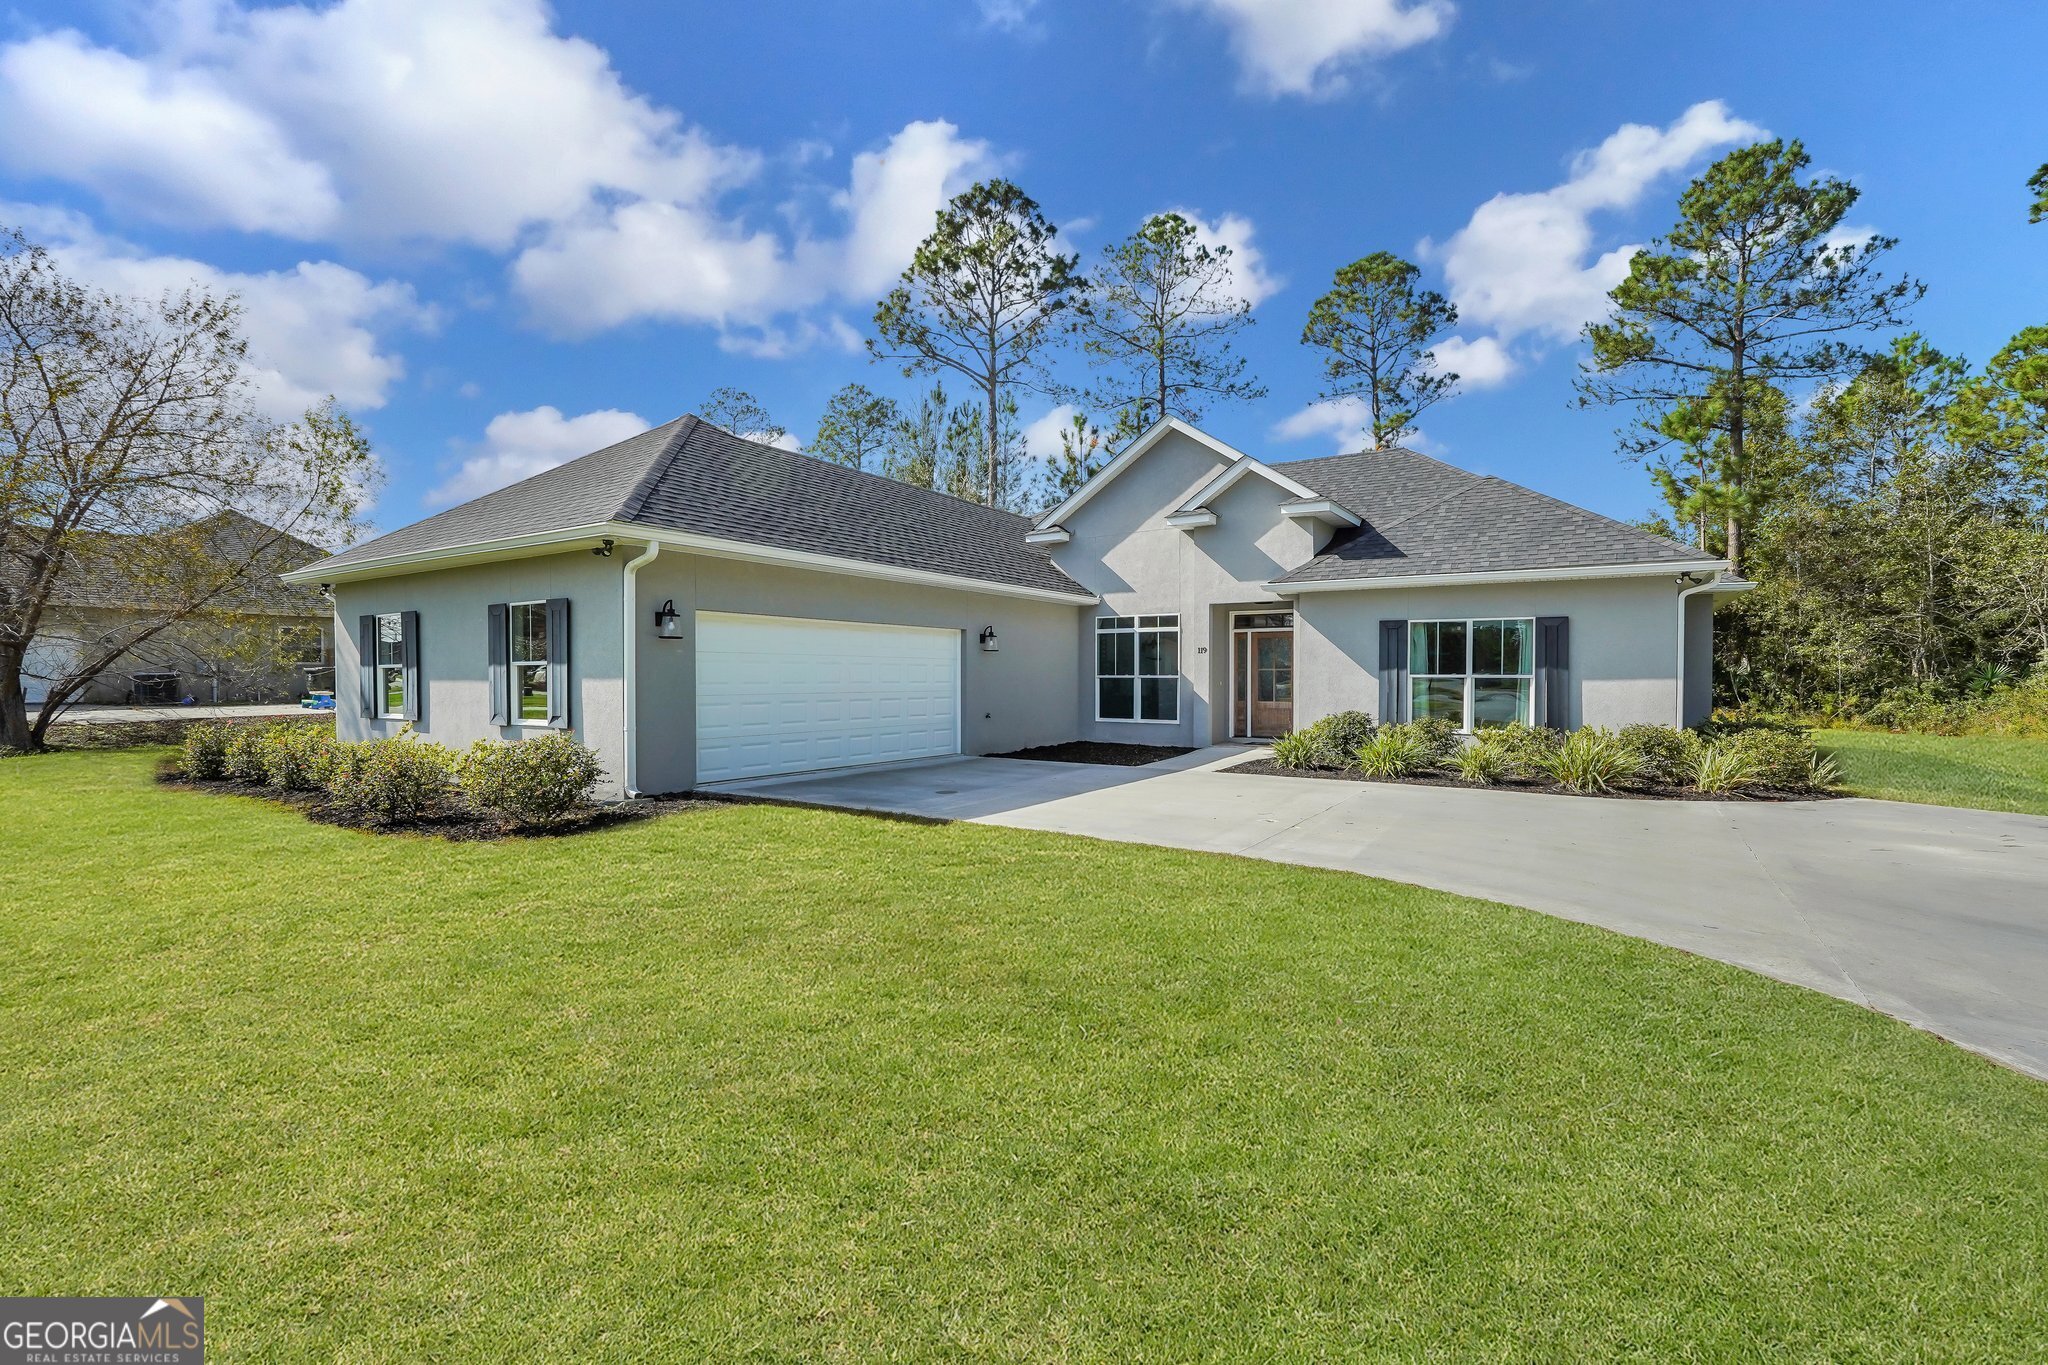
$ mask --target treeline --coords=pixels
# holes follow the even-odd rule
[[[950,201],[897,283],[876,306],[866,347],[872,359],[934,382],[910,408],[854,382],[832,395],[808,451],[813,455],[1014,510],[1036,510],[1075,491],[1119,447],[1166,415],[1197,422],[1217,404],[1256,401],[1267,394],[1236,345],[1253,318],[1227,244],[1206,242],[1198,225],[1176,213],[1154,214],[1128,237],[1105,247],[1091,267],[1056,249],[1057,231],[1034,201],[1008,180],[977,184]],[[1327,382],[1320,398],[1357,400],[1363,442],[1388,445],[1412,431],[1416,414],[1454,390],[1459,377],[1438,368],[1430,345],[1456,322],[1456,310],[1441,295],[1417,288],[1417,267],[1383,251],[1344,266],[1310,311],[1301,338],[1320,352]],[[1077,409],[1052,461],[1028,460],[1017,411],[1022,393],[1034,393]],[[723,427],[765,440],[787,437],[750,395],[727,389],[714,393],[701,414]],[[1084,360],[1088,382],[1071,383],[1055,373],[1057,360]]]

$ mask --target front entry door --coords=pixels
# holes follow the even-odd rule
[[[1247,633],[1248,661],[1249,734],[1258,737],[1274,737],[1288,733],[1293,727],[1292,631],[1252,631]]]

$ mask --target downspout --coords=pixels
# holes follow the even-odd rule
[[[1712,591],[1719,586],[1719,574],[1680,590],[1677,600],[1677,670],[1675,676],[1677,681],[1674,726],[1681,729],[1685,727],[1687,645],[1687,601],[1692,595]],[[1689,574],[1680,576],[1678,581],[1690,583],[1695,576]]]
[[[639,796],[636,780],[637,760],[637,654],[638,622],[637,576],[638,570],[658,557],[660,543],[651,539],[641,554],[624,564],[622,594],[622,631],[623,684],[622,691],[624,761],[624,795],[628,800]]]

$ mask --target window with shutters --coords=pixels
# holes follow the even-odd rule
[[[1409,622],[1411,715],[1414,720],[1448,719],[1461,731],[1532,722],[1534,690],[1534,618],[1420,621]]]
[[[512,719],[517,725],[547,725],[550,716],[549,693],[548,612],[545,601],[510,603],[508,624],[509,674],[512,691]]]
[[[387,719],[403,719],[406,710],[404,622],[402,613],[387,613],[376,616],[376,653],[374,674],[376,686],[377,716]]]

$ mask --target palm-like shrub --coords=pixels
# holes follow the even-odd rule
[[[1427,771],[1438,762],[1428,740],[1411,726],[1397,725],[1382,728],[1355,751],[1354,764],[1365,776],[1379,778],[1401,778]]]
[[[1822,760],[1810,735],[1802,731],[1757,727],[1738,731],[1722,742],[1734,752],[1743,755],[1754,769],[1759,785],[1786,790],[1807,790],[1811,788],[1816,764]]]
[[[1318,738],[1308,728],[1292,732],[1274,740],[1271,747],[1273,760],[1280,767],[1296,770],[1305,770],[1328,766],[1320,761],[1324,750]]]
[[[508,744],[489,740],[478,741],[458,761],[457,772],[467,804],[482,812],[498,815],[522,827],[550,824],[584,805],[603,770],[594,751],[565,733],[555,732]]]
[[[1480,741],[1494,748],[1502,757],[1512,775],[1534,777],[1547,775],[1546,763],[1564,741],[1562,732],[1546,727],[1518,723],[1487,728],[1480,735]]]
[[[1691,785],[1701,793],[1719,794],[1742,790],[1759,784],[1760,776],[1755,760],[1728,741],[1723,741],[1701,745],[1692,758],[1689,776]]]
[[[1451,759],[1451,768],[1462,780],[1483,786],[1495,785],[1513,772],[1506,750],[1483,737],[1477,742],[1464,746]]]
[[[1410,721],[1382,727],[1378,734],[1395,733],[1423,751],[1426,756],[1425,767],[1434,767],[1448,764],[1463,745],[1463,741],[1454,724],[1447,720],[1439,718],[1419,721]]]
[[[1353,754],[1374,732],[1374,721],[1362,711],[1345,711],[1326,716],[1276,741],[1273,746],[1275,762],[1281,766],[1296,769],[1340,769],[1350,766]]]
[[[1566,735],[1556,750],[1543,761],[1543,772],[1559,785],[1575,793],[1608,791],[1636,777],[1640,770],[1640,760],[1614,733],[1594,727],[1586,727]]]

